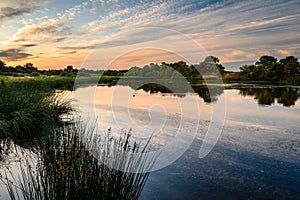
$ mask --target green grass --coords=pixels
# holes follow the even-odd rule
[[[18,181],[11,182],[6,176],[6,185],[11,199],[105,199],[109,198],[120,199],[138,199],[149,173],[132,173],[132,171],[138,172],[151,168],[154,159],[147,163],[147,147],[141,150],[144,154],[134,158],[134,153],[139,151],[139,145],[130,141],[130,133],[125,133],[118,139],[112,138],[109,133],[100,141],[95,133],[94,124],[84,125],[73,124],[63,127],[59,116],[72,112],[69,100],[56,93],[54,89],[64,89],[68,85],[73,87],[74,77],[66,77],[44,76],[40,75],[36,77],[12,77],[0,76],[0,143],[0,156],[1,160],[10,147],[6,144],[11,143],[11,139],[16,140],[37,138],[41,141],[34,151],[38,156],[36,167],[29,163],[32,158],[22,158],[28,160],[27,165],[20,165],[21,175],[13,179]],[[82,84],[94,82],[95,77],[84,77],[78,80]],[[116,170],[121,168],[128,172]],[[110,164],[110,167],[103,163]],[[10,174],[11,178],[15,174]]]
[[[33,81],[15,81],[6,83],[0,86],[0,138],[4,138],[9,137],[15,139],[20,139],[38,137],[43,133],[45,128],[50,127],[59,122],[59,117],[63,114],[71,113],[71,108],[70,101],[56,93],[48,87],[42,86],[44,85]]]
[[[32,86],[36,88],[44,90],[63,89],[72,89],[74,83],[75,77],[71,77],[65,76],[66,77],[58,76],[49,76],[42,75],[38,76],[32,76],[16,77],[4,76],[0,76],[0,82],[2,82],[3,81],[5,85],[16,84],[22,84],[26,86]]]
[[[41,75],[36,77],[26,76],[22,77],[0,76],[0,139],[8,137],[19,139],[37,137],[42,133],[45,128],[53,126],[58,121],[60,115],[68,113],[71,111],[70,102],[60,96],[54,95],[55,89],[64,89],[73,90],[75,77],[69,76],[61,77],[63,76],[49,76]],[[85,76],[75,79],[80,86],[87,84],[96,84],[100,76],[91,76],[83,77]],[[109,83],[114,78],[110,76],[106,76],[102,79]]]

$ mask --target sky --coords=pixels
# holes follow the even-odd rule
[[[185,60],[190,63],[200,63],[205,55],[212,55],[218,57],[221,63],[231,70],[235,70],[242,65],[255,63],[261,55],[272,55],[279,59],[291,55],[300,57],[300,0],[226,0],[222,1],[214,0],[159,0],[155,1],[147,0],[134,1],[124,0],[0,0],[0,60],[4,61],[9,66],[23,65],[30,62],[40,69],[61,68],[71,65],[77,68],[114,69],[124,69],[149,63],[174,62],[181,60]]]

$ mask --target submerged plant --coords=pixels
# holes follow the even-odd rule
[[[108,131],[106,136],[96,141],[95,138],[97,134],[96,129],[85,126],[78,126],[72,124],[61,128],[57,128],[40,143],[41,149],[39,153],[40,158],[37,162],[35,168],[28,164],[25,167],[21,165],[21,174],[16,184],[6,180],[7,188],[11,199],[17,199],[20,195],[24,199],[137,199],[140,195],[149,173],[145,173],[144,169],[150,169],[155,161],[151,158],[151,162],[147,162],[147,144],[142,151],[145,153],[137,158],[130,156],[139,151],[138,144],[130,142],[130,133],[125,133],[118,139],[112,138]],[[140,169],[143,173],[126,172],[116,170],[119,165],[125,165],[129,168]],[[109,160],[117,166],[112,168],[105,164]]]

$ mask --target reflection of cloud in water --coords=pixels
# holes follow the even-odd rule
[[[113,118],[110,112],[102,112],[103,106],[99,112],[98,120],[103,129],[106,130],[109,128],[112,128],[112,132],[116,135],[120,133],[122,129],[132,129],[132,134],[133,140],[147,140],[153,134],[152,144],[160,146],[164,146],[169,143],[177,134],[183,135],[188,134],[193,134],[188,130],[196,128],[197,119],[181,119],[181,115],[177,113],[164,115],[164,113],[156,112],[151,112],[152,121],[149,125],[149,115],[147,110],[139,109],[131,109],[131,114],[132,120],[123,120],[127,115],[126,111],[122,112],[121,108],[116,116],[119,121],[115,123],[115,118]],[[179,126],[182,124],[186,124],[185,127]],[[184,120],[184,123],[180,121]],[[132,121],[132,123],[129,122]]]
[[[112,132],[117,136],[120,134],[122,129],[128,129],[133,128],[132,132],[134,140],[140,140],[144,141],[153,134],[153,132],[157,131],[152,141],[157,147],[161,147],[171,142],[171,139],[175,137],[179,128],[181,132],[177,134],[192,134],[195,126],[199,125],[198,138],[202,140],[207,131],[210,122],[212,109],[212,104],[205,103],[200,97],[198,101],[198,106],[201,118],[200,123],[195,120],[196,116],[192,116],[195,108],[191,107],[187,107],[187,114],[183,120],[185,123],[185,127],[180,127],[181,115],[178,98],[171,95],[165,95],[160,93],[152,94],[147,93],[142,90],[134,91],[129,86],[118,86],[121,92],[117,95],[120,99],[129,95],[128,93],[133,92],[135,96],[130,98],[126,107],[118,103],[118,98],[113,104],[113,114],[111,97],[114,91],[115,87],[97,87],[95,95],[95,109],[102,131],[112,127]],[[300,107],[298,100],[293,107],[285,107],[281,104],[273,104],[270,106],[259,106],[256,100],[251,96],[241,96],[238,89],[224,90],[227,102],[226,126],[223,132],[223,136],[227,134],[235,135],[233,139],[241,138],[241,144],[246,145],[251,141],[259,142],[259,140],[265,141],[264,137],[268,137],[268,143],[272,140],[274,134],[276,135],[289,134],[286,130],[293,131],[299,129]],[[158,104],[164,108],[165,113],[160,109],[155,109],[148,113],[152,106]],[[193,100],[192,94],[184,97],[185,101]],[[81,105],[89,107],[91,106],[88,101],[83,101]],[[85,88],[81,90],[84,95],[85,90],[92,90],[96,87],[91,88]],[[88,100],[88,97],[84,97],[83,100]],[[150,127],[149,122],[153,122]],[[128,116],[128,108],[130,112]],[[247,133],[251,134],[243,136]],[[253,139],[249,139],[250,135]]]

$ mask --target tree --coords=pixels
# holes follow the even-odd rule
[[[23,67],[19,65],[18,64],[15,68],[17,73],[25,73],[26,71],[27,70]]]
[[[277,58],[276,58],[272,56],[264,55],[265,56],[261,56],[259,60],[259,61],[256,62],[256,65],[260,65],[270,67],[271,65],[276,63],[277,62]]]
[[[198,65],[200,66],[197,66],[198,70],[202,73],[200,74],[214,74],[218,72],[222,73],[226,70],[225,69],[219,62],[219,59],[217,57],[213,56],[208,56],[204,59],[205,60]]]
[[[73,66],[69,65],[68,67],[67,65],[66,71],[69,72],[69,73],[73,71]]]
[[[257,78],[259,80],[271,80],[274,74],[274,69],[273,65],[277,63],[277,58],[276,58],[272,56],[265,55],[260,57],[259,61],[256,62],[256,66],[261,68],[260,70],[261,72]]]
[[[253,79],[255,77],[251,77],[253,76],[253,72],[256,66],[254,65],[245,65],[241,67],[240,68],[240,78],[244,79],[245,80]]]
[[[26,63],[24,66],[26,72],[29,73],[36,71],[38,71],[36,67],[34,67],[32,63]]]
[[[6,63],[0,60],[0,72],[6,72],[6,70],[7,72]]]
[[[282,63],[284,67],[284,74],[285,78],[288,78],[293,76],[298,75],[300,74],[300,65],[298,61],[298,58],[297,58],[293,56],[289,56],[284,59],[281,59],[280,61],[281,65]]]
[[[276,63],[272,65],[272,66],[271,75],[270,73],[271,80],[276,81],[280,81],[284,79],[284,66],[283,64],[279,62],[280,63]]]

